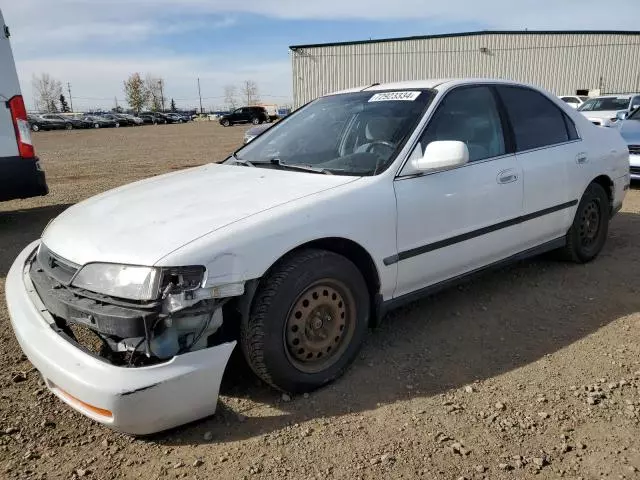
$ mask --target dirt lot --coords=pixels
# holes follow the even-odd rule
[[[152,175],[220,159],[242,141],[243,126],[226,129],[210,123],[128,129],[40,133],[33,135],[53,192],[48,197],[0,204],[0,478],[328,478],[361,479],[414,478],[472,479],[529,478],[640,478],[640,283],[640,189],[630,191],[622,212],[612,221],[609,240],[599,260],[581,267],[542,259],[521,263],[394,312],[370,335],[355,365],[336,383],[308,396],[284,397],[258,382],[237,355],[227,369],[216,416],[145,439],[116,434],[75,413],[49,394],[14,340],[4,303],[4,277],[15,256],[28,241],[37,238],[48,221],[72,203],[112,187]]]

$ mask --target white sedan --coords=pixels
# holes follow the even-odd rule
[[[629,182],[628,150],[617,131],[599,128],[551,94],[526,85],[492,80],[427,80],[357,88],[318,98],[271,128],[223,162],[153,178],[112,190],[71,207],[48,225],[41,239],[27,246],[13,264],[6,282],[7,301],[14,331],[24,352],[42,375],[48,388],[71,407],[114,429],[136,434],[155,432],[213,414],[225,365],[237,342],[256,375],[278,389],[294,393],[313,390],[339,377],[355,358],[367,331],[390,309],[484,269],[551,250],[560,250],[568,260],[581,263],[595,259],[606,241],[609,219],[621,207]]]

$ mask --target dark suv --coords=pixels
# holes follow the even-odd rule
[[[223,116],[219,119],[220,124],[226,127],[238,123],[251,123],[255,125],[271,121],[268,113],[264,107],[254,106],[248,106],[239,108],[230,113]]]

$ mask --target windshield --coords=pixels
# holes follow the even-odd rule
[[[588,100],[579,107],[579,111],[610,111],[625,110],[628,108],[630,101],[630,97],[604,97],[600,98],[595,98]]]
[[[433,98],[433,92],[428,90],[407,90],[403,91],[368,91],[327,96],[317,99],[280,122],[237,152],[237,159],[229,158],[226,163],[232,164],[244,161],[257,166],[272,168],[285,168],[292,165],[317,168],[330,173],[348,175],[375,175],[388,167],[421,118]]]
[[[640,107],[638,108],[637,108],[632,112],[631,112],[627,118],[629,120],[640,120]]]

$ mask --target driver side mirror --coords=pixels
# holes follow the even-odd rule
[[[426,172],[438,170],[445,170],[452,169],[467,163],[469,159],[469,152],[465,143],[460,141],[435,141],[428,144],[422,157],[414,160],[412,163],[414,168],[422,172]]]
[[[628,114],[628,112],[624,111],[620,111],[622,112],[617,112],[616,117],[619,120],[624,120],[627,118]]]

